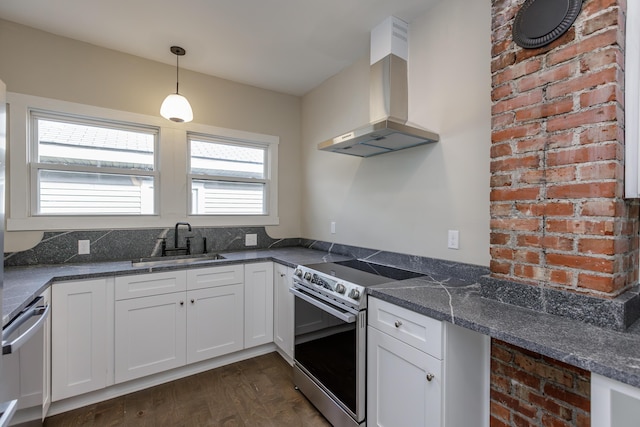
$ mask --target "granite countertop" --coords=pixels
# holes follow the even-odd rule
[[[3,327],[27,306],[49,286],[56,281],[75,280],[106,276],[138,274],[192,268],[199,268],[236,263],[258,262],[272,260],[290,267],[294,267],[300,264],[306,264],[346,260],[352,258],[321,251],[297,247],[270,249],[263,250],[222,253],[224,259],[201,261],[189,264],[148,267],[133,267],[131,261],[76,264],[68,264],[5,268],[4,274],[4,284],[2,298]]]
[[[510,343],[535,352],[640,388],[640,326],[638,322],[625,332],[620,332],[587,324],[581,321],[507,304],[481,296],[481,285],[473,277],[460,274],[453,277],[448,274],[432,274],[421,277],[374,286],[367,289],[368,294],[438,320],[446,321]],[[225,259],[192,264],[157,267],[132,267],[131,262],[117,262],[11,268],[5,270],[3,302],[3,326],[55,281],[73,280],[104,276],[139,274],[189,268],[199,268],[240,262],[245,263],[271,260],[292,267],[302,264],[339,261],[352,258],[316,250],[296,247],[224,253]]]
[[[636,323],[626,332],[618,332],[564,317],[543,313],[481,297],[480,284],[453,278],[426,276],[367,288],[368,294],[435,319],[449,322],[507,342],[526,349],[640,388],[640,328]]]

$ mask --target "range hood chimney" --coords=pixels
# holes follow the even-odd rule
[[[362,157],[369,157],[438,141],[440,136],[430,131],[406,124],[408,116],[408,94],[407,71],[408,43],[408,24],[392,15],[371,31],[370,82],[370,123],[354,130],[318,144],[320,150],[352,155]]]

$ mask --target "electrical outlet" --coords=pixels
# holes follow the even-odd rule
[[[246,234],[245,237],[245,246],[257,246],[257,234]]]
[[[331,234],[336,234],[336,223],[335,221],[331,221],[330,226],[330,230]]]
[[[86,254],[90,254],[90,240],[78,240],[78,254],[81,255]]]
[[[448,248],[451,249],[459,249],[459,231],[457,230],[449,230],[448,233]]]

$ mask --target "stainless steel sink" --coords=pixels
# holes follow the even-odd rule
[[[142,258],[138,260],[132,261],[132,267],[156,267],[161,266],[182,265],[226,259],[221,254],[207,254],[172,256],[156,257]]]

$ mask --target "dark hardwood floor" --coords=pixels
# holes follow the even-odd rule
[[[326,427],[330,425],[292,384],[292,368],[275,352],[256,358],[236,363],[138,392],[47,418],[44,425],[48,427],[77,426],[226,426],[271,426],[275,427],[292,426]]]

